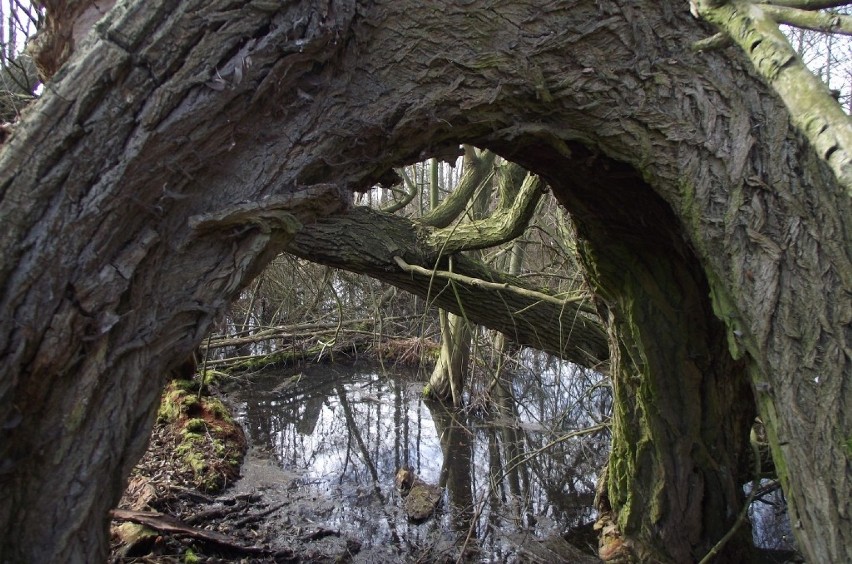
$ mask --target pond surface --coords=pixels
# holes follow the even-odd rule
[[[320,365],[254,377],[246,388],[232,395],[252,446],[238,490],[272,490],[316,528],[358,541],[356,560],[413,561],[456,560],[462,553],[467,561],[549,561],[566,559],[564,533],[594,520],[593,500],[597,469],[605,462],[609,444],[608,430],[602,428],[611,407],[610,391],[599,375],[534,354],[526,367],[517,368],[511,388],[515,400],[501,410],[483,402],[452,412],[421,398],[425,377],[412,370],[384,368],[376,364]],[[417,525],[408,519],[393,479],[400,468],[409,466],[420,480],[443,487],[443,499],[433,517]],[[572,436],[571,432],[597,426],[595,431]]]

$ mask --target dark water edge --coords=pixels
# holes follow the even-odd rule
[[[563,538],[569,530],[591,523],[596,516],[592,507],[597,474],[608,453],[609,435],[605,429],[571,438],[567,434],[604,422],[612,403],[600,376],[563,363],[541,362],[537,356],[518,368],[511,390],[516,402],[501,412],[487,402],[473,400],[473,407],[454,412],[422,400],[424,377],[415,370],[368,363],[319,365],[261,374],[230,397],[252,445],[237,491],[258,491],[287,505],[289,511],[269,517],[290,522],[298,517],[318,528],[357,542],[356,561],[416,561],[457,560],[497,562],[568,560]],[[408,521],[393,480],[398,468],[409,466],[422,481],[443,487],[443,501],[432,518],[418,525]]]

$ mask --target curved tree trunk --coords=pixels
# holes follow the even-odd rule
[[[686,1],[585,0],[569,3],[445,3],[303,0],[284,4],[244,0],[124,1],[117,5],[58,74],[0,153],[0,498],[0,555],[11,561],[99,562],[106,554],[106,510],[117,500],[130,467],[142,452],[164,372],[192,351],[217,313],[304,224],[347,205],[347,193],[386,178],[391,168],[464,142],[492,149],[543,176],[579,220],[592,279],[602,294],[599,309],[609,315],[617,402],[615,467],[608,491],[617,520],[637,548],[671,560],[714,543],[719,527],[694,525],[728,522],[740,448],[738,400],[752,387],[790,503],[795,533],[809,561],[852,561],[850,354],[850,199],[815,152],[792,130],[786,110],[734,52],[691,53],[689,46],[710,31],[689,15]],[[702,502],[694,497],[715,482],[721,491]],[[654,512],[634,511],[642,498]]]
[[[603,523],[615,519],[619,533],[601,538],[601,556],[631,555],[643,561],[699,562],[733,525],[744,502],[742,484],[753,478],[749,456],[749,432],[754,420],[755,409],[744,362],[735,362],[727,352],[723,325],[712,316],[706,280],[687,247],[669,209],[634,175],[599,182],[598,164],[590,167],[575,167],[571,183],[563,182],[555,192],[570,209],[583,244],[579,247],[603,317],[608,318],[614,396],[613,441],[608,470],[608,498],[600,509]],[[723,561],[749,562],[750,529],[744,526],[721,554]],[[636,224],[645,226],[640,233],[630,234]],[[615,241],[609,234],[614,231],[625,234]]]

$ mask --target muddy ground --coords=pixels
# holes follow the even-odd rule
[[[357,532],[339,521],[341,500],[310,487],[304,476],[286,471],[262,445],[251,446],[222,403],[224,397],[212,386],[205,386],[201,395],[195,382],[178,382],[167,389],[148,451],[133,472],[127,492],[113,516],[111,563],[167,562],[428,562],[493,561],[492,555],[477,554],[471,544],[441,532],[437,525],[417,530],[431,530],[414,541],[402,530],[394,531],[395,542],[379,545],[362,542]],[[513,546],[512,557],[504,560],[529,562],[596,561],[559,537],[543,540],[533,538],[507,539]],[[350,495],[363,497],[363,505],[380,506],[386,524],[405,521],[404,499],[393,487],[387,488],[365,484]]]
[[[133,472],[126,492],[113,516],[111,562],[328,562],[351,561],[360,549],[357,540],[344,537],[336,531],[315,525],[307,515],[323,514],[323,502],[298,491],[299,477],[280,470],[271,458],[256,449],[246,456],[248,446],[243,431],[230,415],[223,396],[213,387],[204,387],[203,394],[197,394],[197,382],[176,381],[167,388],[147,452]]]

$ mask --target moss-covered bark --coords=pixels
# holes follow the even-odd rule
[[[668,209],[638,177],[623,176],[619,182],[608,182],[605,193],[591,170],[578,167],[573,182],[561,182],[556,193],[572,210],[582,241],[579,250],[596,293],[602,316],[608,320],[614,400],[612,453],[608,467],[608,499],[601,508],[604,522],[612,518],[618,527],[601,538],[601,553],[611,558],[619,554],[644,561],[683,562],[700,560],[731,527],[745,500],[740,486],[749,479],[748,438],[755,411],[744,363],[735,361],[728,352],[723,325],[712,317],[707,282]],[[746,529],[725,547],[726,560],[747,561],[752,542]],[[643,225],[641,233],[630,226]]]

